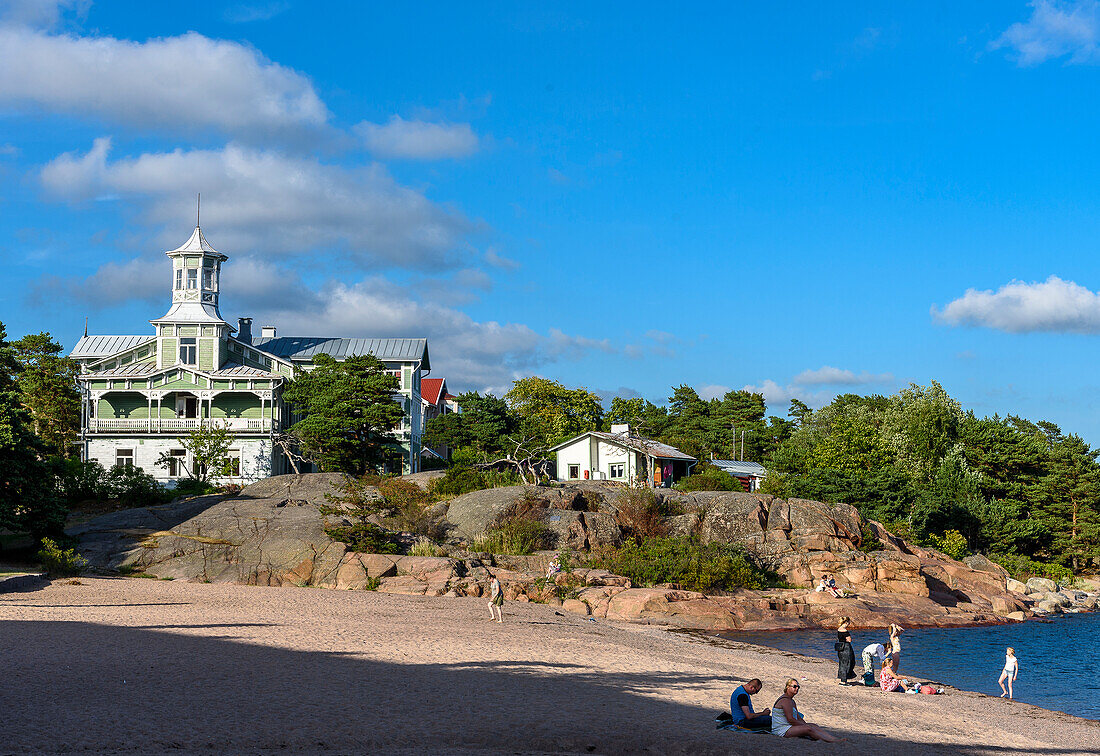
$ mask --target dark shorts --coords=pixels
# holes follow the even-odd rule
[[[734,722],[735,726],[745,729],[760,730],[770,730],[772,726],[772,721],[770,715],[756,716],[752,719],[746,719],[742,718]]]

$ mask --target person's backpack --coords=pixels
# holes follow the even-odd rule
[[[865,671],[863,675],[863,684],[868,687],[875,687],[877,683],[875,679],[874,673],[870,671]]]

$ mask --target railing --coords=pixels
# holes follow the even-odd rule
[[[161,418],[143,419],[121,418],[93,418],[88,421],[87,431],[93,433],[125,433],[130,432],[153,433],[176,433],[192,431],[201,425],[212,426],[223,426],[232,431],[271,431],[271,420],[267,418],[214,418],[210,419],[186,418]]]

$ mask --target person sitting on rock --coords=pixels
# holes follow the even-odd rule
[[[734,726],[744,729],[757,730],[772,730],[771,709],[767,708],[760,712],[754,712],[751,696],[759,692],[763,686],[759,679],[755,678],[735,689],[731,697],[730,706]]]

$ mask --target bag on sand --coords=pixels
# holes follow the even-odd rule
[[[875,687],[877,684],[875,678],[874,673],[870,671],[866,671],[863,675],[863,684],[868,687]]]
[[[937,690],[933,686],[929,685],[922,685],[920,688],[920,693],[933,695],[937,694]]]

